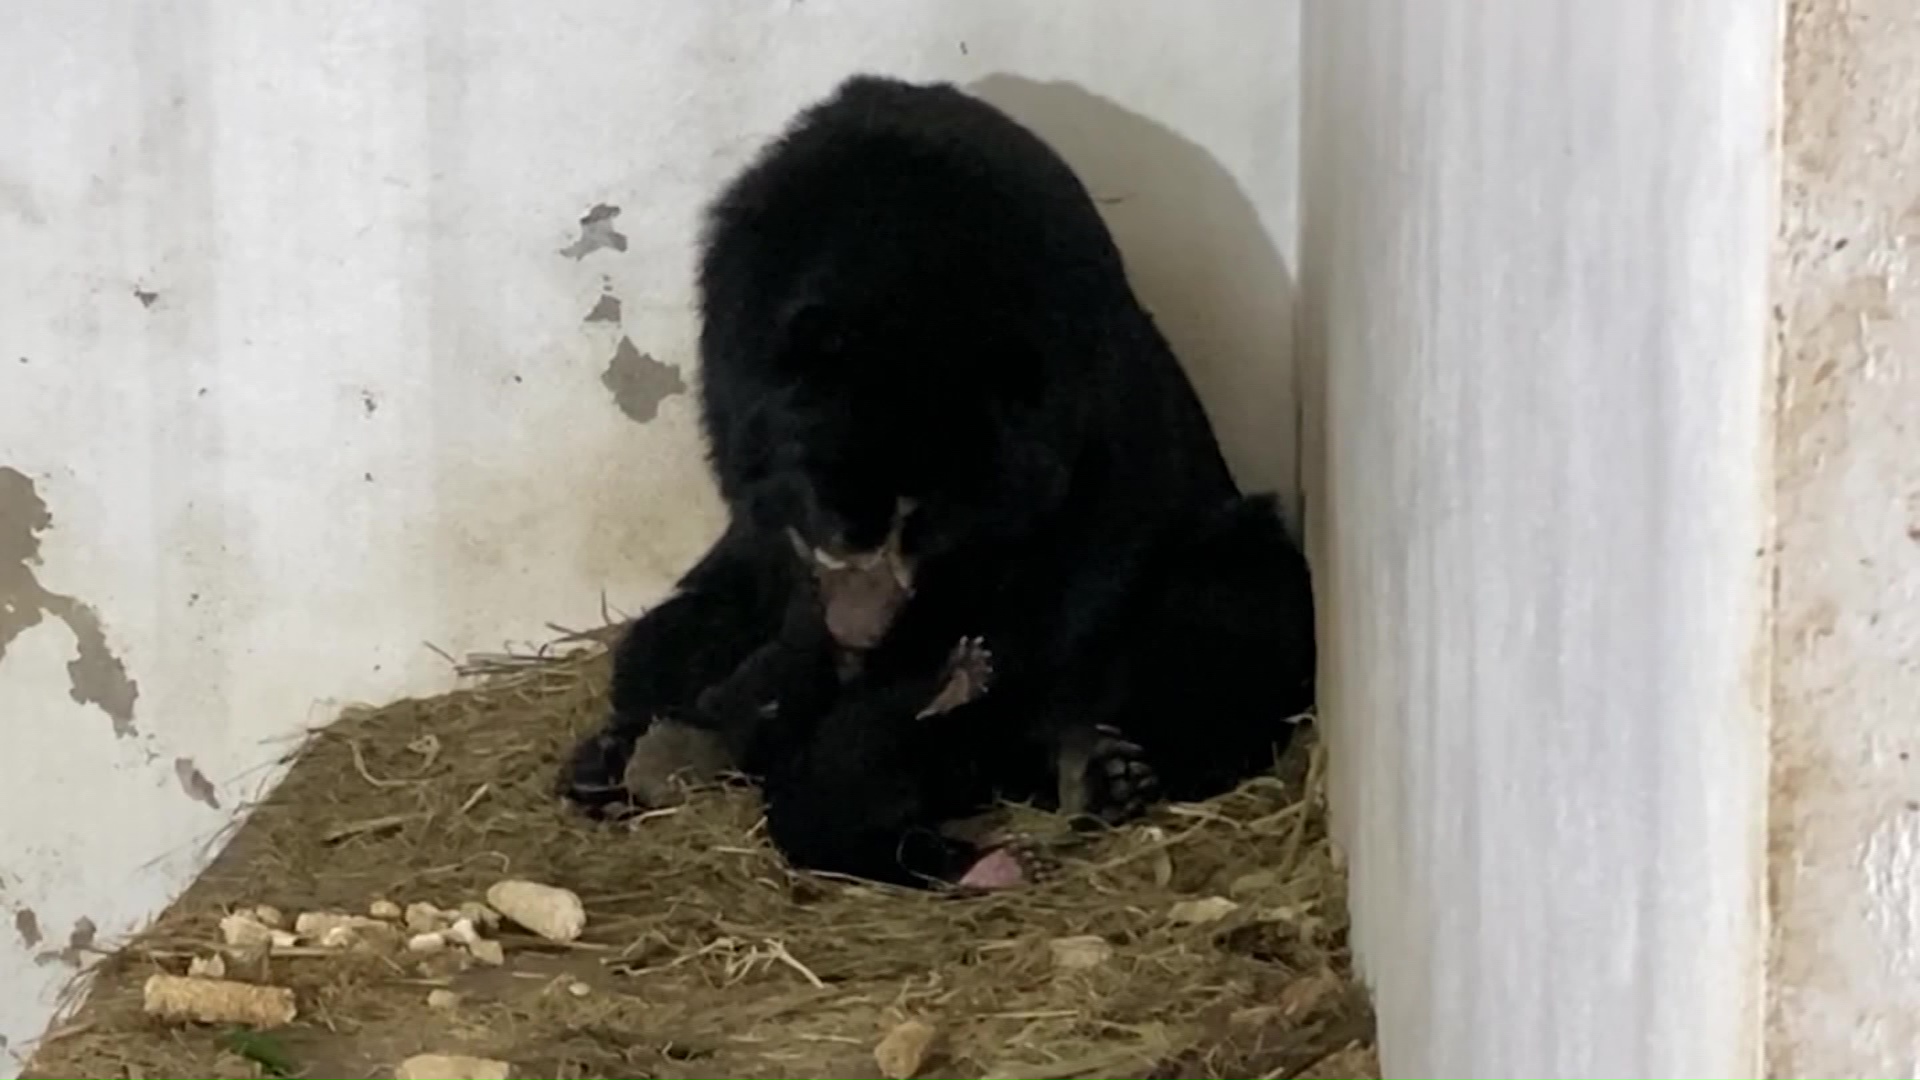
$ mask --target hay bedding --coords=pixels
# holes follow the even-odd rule
[[[621,827],[596,826],[562,810],[550,787],[562,753],[602,715],[607,658],[597,641],[562,655],[483,659],[467,687],[442,696],[349,711],[302,746],[285,781],[258,807],[204,876],[154,925],[100,964],[90,1002],[42,1043],[28,1076],[112,1077],[390,1076],[399,1060],[428,1051],[505,1059],[519,1077],[869,1077],[883,1075],[874,1050],[934,1033],[920,1075],[1027,1077],[1374,1077],[1370,1016],[1348,973],[1343,885],[1325,837],[1317,754],[1304,739],[1279,770],[1211,803],[1161,808],[1145,823],[1077,840],[1047,816],[1011,809],[1012,826],[1046,840],[1061,869],[1039,885],[984,896],[914,894],[787,870],[758,834],[758,806],[748,790],[719,790]],[[462,963],[462,954],[296,949],[266,957],[236,949],[224,956],[229,978],[292,988],[301,1012],[294,1024],[264,1032],[158,1021],[142,1012],[142,983],[221,951],[221,916],[256,906],[365,913],[375,899],[456,907],[507,876],[558,884],[579,893],[589,914],[584,934],[565,946],[502,927],[503,967]]]

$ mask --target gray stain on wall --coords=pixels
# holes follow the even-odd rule
[[[585,322],[604,322],[617,324],[621,321],[622,309],[621,300],[610,294],[601,296],[585,318]]]
[[[44,225],[46,221],[44,213],[37,204],[32,191],[27,185],[11,177],[0,176],[0,213],[12,216],[29,225]]]
[[[217,789],[190,757],[176,757],[174,764],[174,770],[182,788],[189,797],[213,809],[220,810],[220,803],[217,797]]]
[[[115,733],[122,738],[137,734],[133,718],[139,688],[109,644],[103,621],[91,606],[73,597],[49,591],[39,581],[33,569],[39,562],[40,536],[52,523],[52,516],[29,476],[9,467],[0,467],[0,661],[13,641],[50,615],[65,624],[76,640],[76,656],[67,665],[71,699],[80,704],[97,706],[111,719]]]
[[[629,338],[623,336],[601,379],[603,385],[611,392],[616,404],[626,416],[638,423],[648,423],[657,417],[661,403],[667,398],[686,391],[687,386],[677,368],[659,361],[638,349]]]
[[[82,966],[86,954],[96,950],[97,927],[89,917],[83,916],[74,923],[65,948],[43,951],[35,957],[36,964],[42,966],[57,962],[76,968]]]
[[[621,213],[620,208],[606,204],[597,204],[580,219],[580,235],[577,241],[559,250],[561,255],[578,260],[598,250],[608,249],[618,252],[627,251],[628,239],[614,227],[613,222]]]
[[[13,920],[14,928],[24,947],[30,950],[37,947],[44,939],[36,911],[30,908],[22,907],[15,911]]]

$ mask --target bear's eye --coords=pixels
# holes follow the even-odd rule
[[[788,317],[777,353],[778,367],[788,373],[815,377],[838,371],[846,365],[852,347],[844,320],[823,304],[813,303],[801,307]]]

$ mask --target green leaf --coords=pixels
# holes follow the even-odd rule
[[[246,1029],[233,1029],[223,1034],[218,1041],[224,1048],[254,1062],[274,1076],[285,1077],[293,1076],[298,1070],[291,1056],[277,1039],[269,1035]]]

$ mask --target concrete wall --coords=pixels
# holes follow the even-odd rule
[[[1341,0],[1305,7],[1301,313],[1309,427],[1307,515],[1323,599],[1324,709],[1333,732],[1338,824],[1351,858],[1356,944],[1378,1002],[1387,1076],[1744,1076],[1759,1069],[1766,773],[1767,267],[1772,230],[1775,7],[1743,0]]]
[[[718,525],[690,416],[690,247],[699,203],[785,117],[857,68],[972,82],[1062,144],[1107,206],[1151,301],[1194,366],[1243,477],[1265,485],[1293,478],[1289,340],[1297,88],[1294,6],[1269,0],[1171,4],[1131,0],[848,0],[400,0],[388,3],[176,0],[24,0],[9,6],[0,52],[0,538],[0,1019],[0,1037],[21,1052],[94,936],[106,943],[153,912],[189,880],[303,725],[325,721],[337,703],[444,687],[452,673],[424,642],[454,653],[549,637],[545,623],[594,624],[602,595],[629,612],[658,596]]]
[[[1783,223],[1776,257],[1780,382],[1777,672],[1774,699],[1771,1006],[1768,1026],[1769,1073],[1776,1076],[1920,1077],[1920,692],[1920,282],[1915,261],[1920,235],[1920,15],[1903,0],[1795,0],[1788,28],[1785,82]]]

